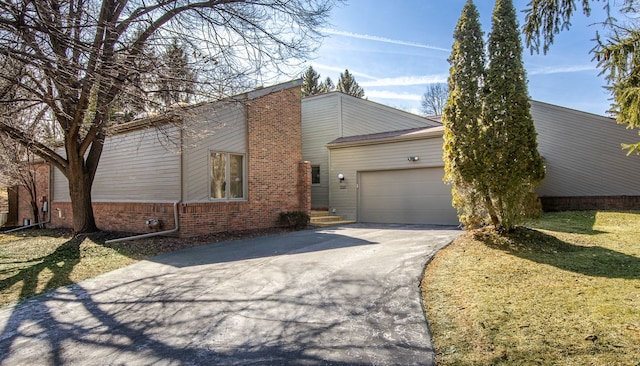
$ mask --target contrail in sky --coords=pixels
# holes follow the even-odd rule
[[[327,34],[343,36],[353,38],[375,41],[399,45],[402,45],[440,51],[449,52],[452,50],[448,49],[434,46],[418,43],[391,39],[377,36],[361,34],[337,30],[333,29],[323,28],[320,32]]]

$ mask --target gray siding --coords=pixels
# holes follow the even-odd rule
[[[223,106],[217,104],[199,107],[194,115],[187,118],[187,124],[191,131],[185,135],[184,162],[184,175],[183,202],[205,202],[209,200],[209,161],[210,151],[233,152],[247,154],[247,135],[246,112],[244,104],[235,101]]]
[[[68,181],[64,175],[55,167],[53,170],[53,175],[52,190],[53,188],[52,197],[52,201],[57,202],[70,202],[70,199],[68,185]],[[57,152],[63,156],[65,156],[64,151],[57,150]]]
[[[301,112],[302,122],[302,134],[303,160],[310,162],[312,166],[320,166],[320,184],[315,184],[311,186],[312,207],[329,207],[329,170],[328,151],[325,145],[331,141],[338,137],[340,117],[340,99],[332,94],[326,94],[324,95],[303,99]]]
[[[302,99],[303,160],[311,161],[311,165],[320,165],[321,177],[321,184],[313,185],[311,190],[312,200],[312,207],[329,207],[329,182],[335,177],[329,170],[329,156],[326,144],[340,137],[363,135],[421,127],[434,126],[439,124],[416,115],[363,99],[357,98],[337,92],[333,92]]]
[[[417,115],[366,100],[339,93],[342,101],[342,131],[339,137],[355,136],[423,127],[438,126],[438,124]]]
[[[109,137],[105,140],[105,144],[92,189],[92,198],[94,202],[168,202],[180,200],[180,157],[178,144],[180,140],[178,127],[159,128],[152,128],[138,130]],[[54,201],[70,201],[67,178],[55,168],[54,173]]]
[[[546,178],[538,189],[538,195],[555,197],[570,196],[587,196],[640,195],[640,156],[635,155],[627,156],[625,151],[621,149],[621,143],[635,142],[640,138],[635,130],[627,130],[625,126],[616,124],[613,119],[539,102],[532,101],[531,110],[538,136],[538,150],[545,160],[546,168]]]
[[[435,167],[443,167],[443,159],[442,140],[441,136],[416,140],[392,142],[340,148],[331,148],[330,153],[331,165],[330,182],[331,208],[336,210],[336,214],[341,215],[346,219],[357,220],[358,172],[403,169]],[[340,184],[337,178],[338,173],[345,174],[344,184]],[[408,156],[419,156],[419,160],[415,162],[408,161]]]

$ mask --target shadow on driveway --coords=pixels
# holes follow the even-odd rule
[[[133,265],[32,299],[16,306],[0,309],[0,365],[179,364],[222,364],[226,365],[275,364],[388,365],[433,364],[433,350],[420,305],[418,285],[423,266],[428,258],[458,235],[459,231],[416,229],[408,230],[358,226],[323,230],[313,230],[217,244],[175,252]]]

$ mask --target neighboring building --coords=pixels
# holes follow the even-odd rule
[[[421,127],[411,126],[421,118],[356,98],[340,95],[327,94],[303,99],[303,158],[326,172],[312,188],[312,206],[328,207],[332,213],[349,220],[378,223],[443,224],[458,225],[456,210],[452,207],[450,187],[441,182],[444,174],[442,155],[442,127],[432,127],[434,119],[424,119]],[[545,160],[546,177],[538,190],[545,210],[599,209],[640,209],[640,156],[626,156],[619,143],[637,141],[637,133],[615,123],[613,119],[539,102],[531,101],[531,111],[538,134],[539,151]],[[342,111],[348,101],[348,111],[357,111],[355,115]],[[378,118],[386,118],[386,123],[378,123]],[[338,174],[344,176],[343,180],[338,179]],[[382,117],[380,110],[387,113]]]
[[[302,161],[300,82],[296,81],[260,89],[224,100],[191,108],[188,114],[179,123],[169,123],[166,118],[150,118],[117,125],[106,140],[92,190],[92,197],[97,226],[103,230],[143,233],[175,228],[174,207],[178,211],[179,236],[193,236],[218,232],[272,227],[277,226],[281,211],[310,211],[310,165]],[[72,214],[67,180],[61,172],[54,168],[50,209],[52,227],[72,227]],[[159,220],[163,225],[159,228],[152,220]]]

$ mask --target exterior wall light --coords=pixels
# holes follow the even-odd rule
[[[408,156],[408,161],[410,161],[414,162],[419,160],[419,156],[410,156],[409,158]]]
[[[345,177],[344,176],[342,173],[339,173],[338,176],[338,178],[340,182],[344,182]]]

